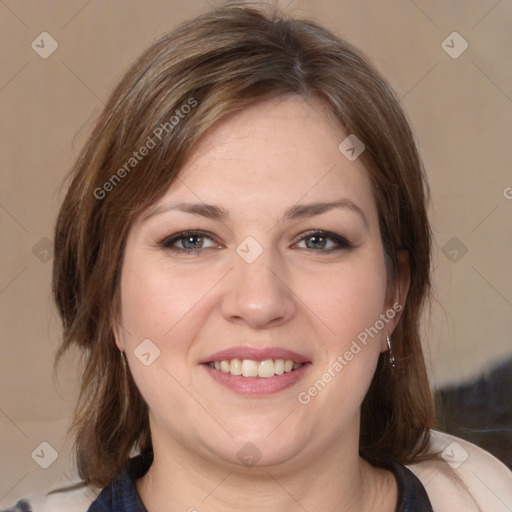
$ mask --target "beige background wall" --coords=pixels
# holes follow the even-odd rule
[[[2,243],[0,277],[1,348],[0,451],[0,508],[30,492],[67,482],[70,443],[63,438],[76,392],[76,373],[72,356],[61,367],[59,382],[52,382],[53,355],[60,335],[59,326],[50,298],[51,240],[56,211],[63,196],[58,190],[107,94],[128,64],[149,44],[180,21],[209,7],[205,0],[138,1],[0,1],[0,31],[3,43],[0,49],[0,112],[2,123],[0,142],[0,229]],[[512,126],[512,2],[489,0],[458,1],[422,0],[363,1],[359,0],[283,0],[289,11],[315,18],[362,49],[389,80],[398,93],[414,127],[431,184],[433,200],[432,217],[436,242],[435,275],[437,301],[433,305],[430,325],[426,325],[426,350],[434,385],[467,379],[512,354],[512,241],[511,232],[512,198],[511,130]],[[45,471],[30,456],[42,442],[48,442],[60,455]],[[442,42],[456,30],[470,46],[456,60],[443,51]],[[45,60],[30,45],[44,31],[56,40],[59,48]],[[462,40],[447,39],[453,53],[461,49]]]

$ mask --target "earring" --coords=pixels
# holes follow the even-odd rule
[[[389,359],[390,364],[393,370],[394,369],[396,368],[396,359],[393,353],[392,346],[392,341],[390,337],[391,336],[387,336],[387,342],[390,354]]]
[[[126,356],[124,351],[120,351],[120,354],[123,366],[124,371],[126,371],[127,362],[126,361]]]

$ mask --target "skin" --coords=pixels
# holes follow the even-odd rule
[[[398,301],[403,305],[408,285],[407,259],[400,255],[403,273],[393,300],[386,293],[388,284],[376,206],[367,172],[360,159],[350,162],[337,148],[346,135],[319,100],[292,96],[263,101],[223,120],[206,134],[179,175],[161,200],[137,219],[128,236],[120,284],[121,308],[115,328],[118,349],[125,351],[132,375],[149,408],[155,459],[147,474],[135,483],[148,512],[168,511],[170,502],[175,510],[239,510],[242,502],[246,511],[396,510],[397,484],[390,472],[372,467],[358,456],[360,406],[370,384],[380,352],[387,350],[386,335],[391,335],[399,317],[398,313],[306,406],[298,402],[297,394],[308,389],[350,346],[353,340]],[[292,387],[264,397],[242,396],[216,382],[198,362],[217,351],[237,345],[260,347],[280,346],[304,354],[312,363],[304,377]],[[284,219],[284,211],[295,205],[334,201],[343,198],[353,201],[363,216],[348,208],[334,208],[317,215],[291,220]],[[213,237],[195,240],[190,253],[175,253],[161,246],[160,241],[185,230],[208,231]],[[180,202],[213,204],[229,211],[229,217],[221,220],[165,208]],[[248,235],[254,238],[264,251],[253,263],[246,263],[235,250]],[[147,337],[160,349],[160,356],[145,367],[132,352]],[[327,252],[337,242],[306,238],[310,230],[326,230],[349,240],[353,247]],[[236,454],[250,441],[261,457],[255,466],[245,466]],[[174,242],[174,247],[184,248],[183,239]]]

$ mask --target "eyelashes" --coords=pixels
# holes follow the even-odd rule
[[[158,245],[167,251],[177,254],[199,254],[207,249],[212,249],[219,248],[219,244],[215,242],[216,238],[213,234],[205,231],[189,230],[177,233],[167,237],[160,241]],[[353,246],[346,238],[331,232],[319,230],[312,230],[302,234],[293,245],[295,246],[304,242],[307,245],[299,248],[319,253],[329,254],[336,251],[353,249]]]
[[[318,249],[322,249],[322,252],[331,252],[335,250],[347,249],[351,249],[353,246],[345,237],[329,232],[318,230],[315,230],[304,233],[297,243],[301,243],[306,240],[312,241],[313,245],[317,244],[317,247],[304,247],[307,249],[313,250],[318,252]],[[325,247],[329,244],[329,240],[332,245],[328,248]]]
[[[209,247],[197,247],[198,243],[203,244],[204,240],[208,240],[211,241],[215,239],[214,235],[208,232],[202,231],[183,231],[167,237],[158,244],[169,251],[177,253],[187,253],[187,254],[200,252]],[[186,247],[180,247],[176,246],[176,242],[184,242],[192,246]],[[215,243],[211,247],[218,247]]]

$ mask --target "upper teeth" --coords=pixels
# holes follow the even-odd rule
[[[258,361],[246,359],[234,359],[230,360],[226,360],[210,362],[209,366],[218,370],[234,375],[246,377],[271,377],[275,375],[280,375],[285,372],[289,372],[303,365],[300,363],[295,363],[291,360],[277,359],[275,360],[269,359],[262,361]]]

